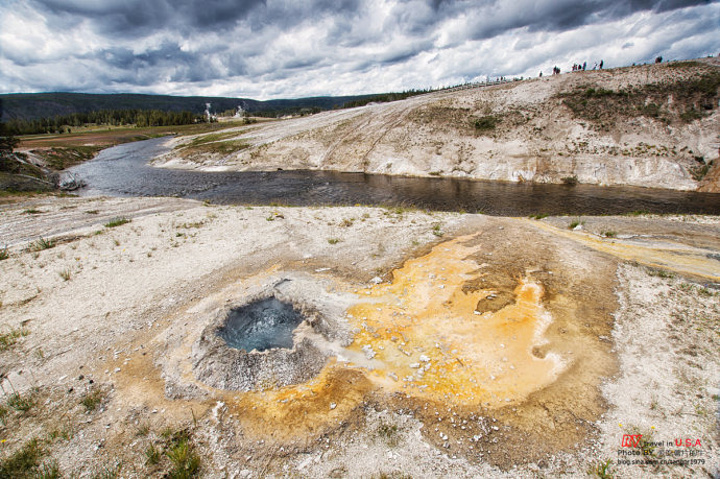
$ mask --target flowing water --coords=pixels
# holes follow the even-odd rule
[[[581,214],[588,215],[621,214],[630,212],[720,214],[720,194],[702,193],[631,187],[604,187],[588,185],[519,184],[502,182],[448,178],[419,178],[369,174],[320,171],[208,172],[154,168],[146,164],[154,157],[167,151],[166,139],[161,138],[122,145],[104,150],[95,159],[69,170],[87,182],[88,186],[78,193],[82,195],[138,196],[174,196],[205,200],[221,204],[290,205],[294,206],[365,205],[416,207],[430,210],[480,212],[494,215],[509,216]]]

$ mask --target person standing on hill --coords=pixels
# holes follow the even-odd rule
[[[603,67],[604,62],[605,61],[601,60],[599,65],[599,69],[602,69]]]

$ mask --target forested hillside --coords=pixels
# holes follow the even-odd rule
[[[0,121],[48,119],[58,116],[69,116],[76,113],[84,113],[114,110],[156,110],[166,112],[179,112],[188,111],[194,114],[203,114],[210,103],[210,112],[218,113],[230,110],[235,110],[239,107],[255,116],[275,116],[288,114],[309,113],[313,111],[328,110],[342,106],[347,103],[373,97],[374,95],[330,97],[318,97],[294,99],[282,99],[261,101],[244,98],[212,97],[187,97],[160,95],[120,94],[43,93],[0,95]]]

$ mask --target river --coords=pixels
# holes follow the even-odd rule
[[[415,207],[432,210],[478,212],[499,216],[624,214],[629,212],[720,214],[720,194],[689,192],[631,187],[604,187],[589,185],[522,184],[450,178],[421,178],[323,171],[219,172],[208,172],[155,168],[146,164],[154,157],[167,151],[166,137],[117,146],[104,150],[94,159],[68,170],[87,182],[87,186],[77,192],[81,195],[138,196],[172,196],[205,200],[218,204],[287,205],[298,206],[367,205]]]

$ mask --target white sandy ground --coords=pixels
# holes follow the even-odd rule
[[[717,477],[720,472],[720,294],[700,285],[709,278],[691,280],[679,274],[659,274],[636,258],[633,263],[618,261],[616,291],[619,303],[610,340],[620,368],[615,376],[602,379],[601,390],[607,409],[594,425],[594,432],[574,447],[502,470],[488,462],[450,455],[427,440],[420,420],[404,409],[365,407],[361,427],[352,435],[331,435],[314,440],[304,450],[284,449],[246,438],[222,401],[203,406],[162,397],[162,381],[153,370],[134,366],[146,354],[162,365],[164,352],[183,340],[177,333],[198,327],[186,313],[214,293],[281,265],[325,279],[335,277],[361,288],[433,243],[494,225],[512,230],[529,220],[448,213],[402,212],[366,207],[296,208],[209,206],[190,200],[134,198],[41,198],[0,206],[0,248],[8,244],[10,257],[0,262],[0,333],[25,329],[28,333],[0,355],[3,389],[27,395],[37,388],[38,404],[25,414],[11,410],[0,425],[0,458],[7,457],[31,437],[47,438],[54,430],[62,432],[48,440],[48,450],[64,473],[89,477],[122,461],[119,477],[146,477],[152,469],[145,465],[143,451],[165,426],[191,423],[206,477],[430,477],[582,477],[596,464],[611,459],[618,477]],[[654,441],[701,440],[698,457],[705,463],[685,466],[617,466],[623,433],[641,433]],[[646,220],[660,230],[673,223],[672,239],[683,241],[683,225],[719,230],[720,217],[685,217],[685,221]],[[100,409],[87,414],[79,403],[92,379],[105,393]],[[58,241],[54,248],[35,252],[25,250],[41,237]],[[697,247],[720,254],[720,245],[703,234]],[[564,231],[564,219],[548,219],[540,229]],[[129,223],[112,228],[102,226],[114,217],[131,218]],[[391,435],[378,434],[383,424],[395,426]],[[145,423],[151,427],[148,437],[135,433]],[[446,234],[442,239],[434,234],[436,224]],[[547,430],[547,442],[556,441],[553,430]],[[611,226],[626,228],[623,218]],[[516,247],[532,249],[531,242]]]

